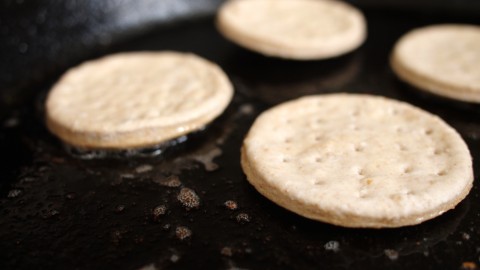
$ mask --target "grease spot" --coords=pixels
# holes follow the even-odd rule
[[[23,191],[19,189],[13,189],[9,191],[7,197],[10,198],[15,198],[20,197],[23,193]]]
[[[150,171],[153,170],[153,166],[146,164],[145,165],[141,165],[136,168],[135,167],[135,172],[138,173],[145,173]]]
[[[324,246],[325,250],[336,252],[338,252],[340,249],[340,245],[338,241],[331,241],[327,242]]]
[[[397,260],[399,256],[399,255],[398,251],[391,249],[386,249],[385,248],[384,253],[390,260]]]
[[[231,200],[227,200],[224,204],[227,209],[232,210],[236,210],[238,207],[237,203],[235,201]]]
[[[114,211],[117,213],[120,213],[124,211],[125,209],[125,205],[118,205],[116,206]]]
[[[200,199],[193,189],[186,188],[182,188],[179,193],[177,197],[177,198],[184,207],[188,210],[192,209],[193,208],[198,208],[200,204]]]
[[[176,237],[180,240],[184,240],[191,237],[192,236],[192,232],[188,227],[182,226],[180,226],[176,228],[175,233]]]
[[[236,217],[237,222],[241,223],[239,224],[244,224],[250,222],[250,216],[248,214],[244,213],[239,213]]]
[[[182,183],[179,178],[179,177],[175,175],[172,175],[166,178],[156,178],[152,181],[163,186],[170,187],[178,187],[182,185]]]
[[[156,206],[152,211],[152,217],[154,221],[159,221],[160,218],[166,214],[167,208],[165,205],[158,205],[160,206]]]
[[[220,148],[216,147],[211,150],[205,153],[200,153],[197,155],[193,156],[193,159],[198,162],[202,163],[204,166],[205,170],[209,172],[217,170],[219,167],[213,160],[218,157],[222,155],[222,151]]]
[[[229,247],[223,247],[220,252],[223,256],[226,256],[231,257],[233,254],[233,252],[231,248]]]

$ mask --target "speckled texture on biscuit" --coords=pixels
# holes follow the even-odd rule
[[[353,50],[362,44],[366,35],[365,19],[360,11],[344,2],[327,0],[232,0],[225,3],[218,12],[217,21],[217,26],[219,30],[225,37],[242,46],[269,56],[302,60],[329,58],[343,54]]]
[[[279,105],[261,114],[254,123],[244,141],[241,162],[248,180],[260,193],[281,206],[306,217],[346,227],[395,227],[417,224],[439,215],[452,208],[466,196],[471,188],[473,179],[472,161],[468,148],[457,132],[438,117],[405,103],[375,96],[346,94],[331,94],[305,97]]]
[[[441,96],[467,102],[480,103],[480,26],[468,25],[444,24],[446,25],[435,25],[416,29],[408,33],[398,41],[393,51],[391,59],[391,65],[396,74],[403,80],[419,88]]]
[[[192,54],[172,52],[137,52],[112,55],[84,63],[68,71],[54,86],[48,96],[46,104],[47,126],[52,132],[68,143],[76,146],[88,148],[111,148],[116,149],[142,147],[157,144],[180,136],[203,127],[223,112],[232,98],[233,88],[227,77],[217,65]]]

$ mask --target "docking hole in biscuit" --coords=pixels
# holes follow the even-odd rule
[[[465,198],[472,186],[473,178],[472,160],[467,146],[458,133],[438,117],[406,103],[376,96],[352,94],[330,94],[326,95],[309,96],[281,104],[262,113],[254,122],[244,141],[241,153],[241,164],[249,182],[263,195],[279,205],[305,217],[341,226],[370,228],[397,227],[417,224],[435,217],[452,208]],[[320,115],[325,116],[322,124],[316,125],[307,124]],[[357,108],[359,113],[353,117],[351,108]],[[354,123],[360,130],[353,131],[349,128]],[[280,124],[288,117],[290,124]],[[398,126],[406,132],[398,134]],[[435,149],[436,155],[429,149]]]

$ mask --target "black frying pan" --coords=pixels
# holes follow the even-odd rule
[[[477,182],[468,197],[453,210],[421,225],[396,229],[375,230],[347,229],[309,220],[282,209],[265,199],[248,184],[239,166],[239,151],[243,137],[258,114],[271,106],[303,95],[336,92],[372,93],[406,101],[438,115],[458,130],[468,144],[475,161],[480,157],[480,127],[478,106],[461,104],[424,95],[397,80],[388,66],[388,55],[395,41],[404,33],[414,27],[443,22],[480,23],[474,2],[461,1],[470,5],[471,9],[460,4],[448,9],[434,3],[435,9],[416,9],[413,1],[408,2],[408,9],[394,10],[388,3],[375,9],[370,0],[362,2],[369,26],[369,39],[359,50],[336,59],[310,62],[297,62],[266,58],[242,49],[226,41],[215,31],[212,13],[220,1],[141,1],[136,4],[110,1],[99,4],[95,1],[37,2],[5,1],[1,10],[0,25],[3,37],[8,37],[2,44],[2,119],[0,133],[0,153],[2,164],[0,187],[0,269],[135,269],[147,266],[151,269],[337,269],[457,269],[479,263],[480,226]],[[234,83],[236,95],[225,114],[204,131],[193,135],[186,141],[155,157],[84,159],[69,154],[58,140],[46,131],[43,121],[43,99],[50,86],[66,68],[87,59],[114,52],[164,49],[194,52],[220,64]],[[186,209],[176,197],[182,188],[190,188],[200,197],[199,209]],[[175,12],[159,11],[150,17],[146,15],[124,24],[125,15],[112,17],[122,4],[133,12],[144,12],[156,8]],[[239,208],[231,210],[223,204],[228,200],[235,201]],[[474,162],[476,182],[480,173],[478,163]],[[172,187],[175,176],[182,183]],[[188,230],[193,234],[182,240]],[[30,28],[31,24],[38,24],[35,31]]]

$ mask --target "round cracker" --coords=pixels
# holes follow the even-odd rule
[[[233,94],[233,88],[226,75],[217,65],[192,54],[172,52],[137,52],[112,55],[84,63],[68,71],[53,87],[46,102],[46,117],[49,130],[66,142],[75,146],[86,148],[104,148],[119,149],[143,147],[158,144],[202,128],[222,113],[229,103]]]
[[[266,111],[257,118],[244,141],[241,160],[243,169],[249,182],[264,196],[281,206],[305,217],[347,227],[396,227],[417,224],[437,216],[450,209],[465,198],[472,186],[473,176],[472,162],[468,148],[457,132],[438,117],[405,103],[375,96],[346,94],[331,94],[320,96],[310,96],[284,103]]]
[[[391,58],[391,64],[392,68],[399,78],[420,89],[445,97],[467,102],[480,103],[480,26],[451,24],[435,25],[413,30],[402,37],[395,46]]]
[[[365,39],[366,33],[365,20],[361,12],[352,6],[343,2],[327,0],[232,0],[227,2],[220,8],[217,19],[217,26],[219,30],[225,37],[242,46],[265,55],[291,59],[304,60],[324,59],[341,55],[349,52],[360,46]]]

